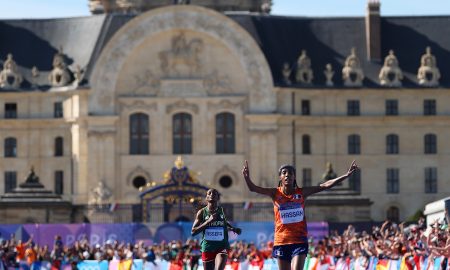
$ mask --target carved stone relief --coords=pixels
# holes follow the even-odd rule
[[[435,56],[431,54],[431,49],[432,48],[428,47],[426,48],[426,52],[421,58],[421,65],[419,69],[418,70],[417,77],[420,85],[428,87],[435,87],[439,85],[440,73],[439,69],[438,69],[436,60]]]
[[[157,103],[149,103],[142,100],[131,100],[133,101],[127,100],[121,100],[122,110],[127,113],[134,112],[138,111],[147,112],[151,110],[156,111],[158,106]]]
[[[228,100],[222,100],[219,102],[208,102],[208,110],[222,110],[226,109],[231,110],[239,109],[243,109],[244,104],[244,100],[237,102],[232,102]]]
[[[352,47],[351,52],[351,53],[346,59],[344,68],[342,70],[342,74],[344,82],[344,85],[348,87],[358,87],[362,86],[362,82],[364,78],[364,74],[362,69],[361,66],[359,58],[356,55],[356,49]]]
[[[5,88],[19,88],[23,80],[22,76],[19,72],[16,64],[13,58],[12,54],[8,54],[7,58],[3,65],[3,69],[0,73],[0,87]]]
[[[65,62],[62,48],[60,48],[60,50],[54,55],[53,64],[53,68],[49,75],[48,74],[48,79],[51,85],[56,87],[65,86],[69,84],[71,77]]]
[[[193,39],[188,42],[183,31],[171,39],[171,49],[159,53],[160,67],[164,76],[171,78],[172,77],[191,77],[200,76],[202,67],[200,54],[203,49],[203,41],[197,38]]]
[[[225,94],[232,92],[232,88],[231,81],[229,77],[225,75],[220,75],[218,71],[214,70],[211,74],[205,76],[204,80],[203,81],[203,85],[206,89],[208,94],[212,95],[216,95]]]
[[[132,52],[149,37],[163,33],[177,31],[181,33],[168,44],[167,49],[159,52],[158,65],[162,72],[161,80],[166,79],[199,79],[203,82],[203,77],[193,74],[191,78],[188,73],[195,73],[205,76],[205,68],[202,62],[204,49],[202,45],[204,40],[196,38],[190,39],[184,31],[191,31],[201,34],[205,34],[209,37],[223,43],[240,62],[240,68],[246,73],[242,75],[245,88],[240,88],[249,92],[249,109],[254,112],[273,111],[276,107],[276,98],[271,73],[264,56],[253,38],[233,21],[221,14],[194,6],[171,6],[166,8],[156,9],[135,18],[133,24],[126,24],[120,34],[114,36],[95,65],[91,78],[91,85],[94,90],[89,101],[89,109],[93,112],[100,111],[104,113],[115,111],[115,96],[118,90],[118,85],[123,66]],[[179,77],[171,78],[171,74],[179,74]],[[168,15],[174,20],[167,20]],[[135,36],[135,39],[130,39],[130,36]],[[219,73],[219,77],[224,75]],[[187,75],[182,74],[184,71]]]
[[[108,137],[112,137],[116,135],[116,131],[112,130],[89,130],[88,133],[88,137],[94,137],[102,139],[104,139]]]
[[[311,62],[310,58],[306,55],[306,50],[302,50],[301,54],[298,59],[297,64],[296,81],[303,84],[311,84],[311,83],[313,79],[313,72],[311,68]]]
[[[153,96],[157,95],[160,90],[160,86],[161,84],[160,79],[155,76],[151,70],[147,69],[143,73],[139,75],[135,75],[134,79],[135,83],[135,87],[131,90],[132,95],[143,96]]]
[[[387,55],[384,61],[384,65],[380,71],[379,76],[380,84],[384,86],[393,87],[401,87],[402,84],[401,81],[403,78],[403,74],[400,68],[399,69],[399,64],[393,50],[391,50],[390,49],[388,57]]]
[[[324,73],[326,80],[325,85],[328,87],[333,87],[334,85],[333,78],[335,73],[331,64],[329,63],[327,63],[325,68]]]
[[[199,110],[198,105],[195,105],[197,104],[187,102],[185,99],[182,99],[170,105],[167,105],[166,109],[166,113],[169,114],[171,114],[177,110],[186,110],[194,113],[197,114]]]

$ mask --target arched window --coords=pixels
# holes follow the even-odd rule
[[[302,154],[311,154],[311,153],[310,136],[308,135],[303,135],[302,138]]]
[[[386,154],[398,154],[399,152],[399,140],[398,135],[393,134],[389,134],[386,138]]]
[[[54,147],[54,156],[63,156],[64,154],[64,148],[63,144],[64,142],[62,137],[57,137],[55,138]]]
[[[216,115],[216,153],[220,154],[223,153],[235,153],[235,122],[234,115],[230,113],[221,113]]]
[[[173,116],[173,154],[192,154],[192,118],[190,114],[184,113],[178,113]]]
[[[388,220],[392,222],[398,223],[400,219],[400,215],[398,207],[392,206],[388,208],[386,216],[387,220]]]
[[[4,157],[17,157],[17,142],[16,138],[10,137],[9,137],[5,139],[4,144]]]
[[[424,137],[424,153],[427,154],[436,154],[437,152],[437,138],[435,134],[426,134]]]
[[[348,136],[348,154],[360,154],[360,136],[355,134],[353,134]]]
[[[135,113],[130,116],[130,155],[142,155],[149,154],[149,118],[147,114],[141,113]]]

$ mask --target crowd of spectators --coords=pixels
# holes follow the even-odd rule
[[[421,218],[418,223],[406,225],[402,223],[398,224],[386,221],[379,227],[374,226],[371,231],[357,232],[353,226],[349,225],[343,233],[331,232],[329,236],[319,240],[310,239],[310,256],[319,258],[330,257],[337,259],[341,258],[374,257],[381,259],[399,259],[405,256],[409,258],[432,256],[443,256],[450,259],[450,229],[445,221],[437,221],[427,227]],[[78,262],[84,260],[111,260],[142,259],[155,265],[162,260],[170,261],[172,265],[179,265],[181,270],[185,267],[192,269],[197,269],[201,257],[200,246],[197,239],[190,239],[185,242],[175,241],[146,245],[142,241],[132,244],[109,240],[102,244],[91,245],[87,239],[77,241],[71,246],[64,245],[60,236],[55,236],[53,246],[38,246],[33,241],[33,236],[26,242],[17,239],[12,234],[9,240],[2,239],[0,243],[0,256],[2,263],[6,266],[17,266],[18,262],[24,261],[29,265],[36,261],[50,261],[54,267],[58,267],[62,264],[71,264],[74,270]],[[248,243],[237,241],[232,243],[229,255],[230,264],[247,261],[262,268],[264,260],[271,258],[273,242],[268,242],[257,246],[253,243]]]

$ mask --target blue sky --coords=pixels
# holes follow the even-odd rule
[[[9,18],[43,18],[62,17],[85,16],[90,14],[87,6],[88,0],[0,0],[2,8],[0,10],[0,18],[4,19]],[[278,15],[301,16],[364,16],[367,0],[273,0],[272,14]],[[381,0],[381,13],[386,16],[399,15],[403,16],[412,15],[450,15],[450,0]]]

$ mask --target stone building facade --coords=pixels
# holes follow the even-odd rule
[[[266,198],[249,193],[241,174],[244,159],[249,161],[252,179],[261,186],[276,186],[278,166],[288,162],[296,166],[298,182],[308,186],[320,184],[328,161],[338,175],[344,173],[355,158],[362,170],[343,185],[309,199],[307,217],[313,221],[380,221],[386,218],[402,220],[412,216],[426,204],[450,194],[450,145],[446,140],[450,132],[450,31],[447,27],[450,17],[380,17],[378,2],[370,1],[366,18],[299,18],[267,15],[267,7],[244,14],[200,4],[166,5],[146,11],[122,5],[127,14],[110,13],[94,15],[89,17],[45,20],[0,20],[0,57],[4,64],[0,77],[0,154],[0,194],[10,193],[26,176],[29,168],[33,166],[43,185],[58,194],[73,207],[67,211],[67,222],[95,221],[95,213],[111,218],[111,212],[93,211],[90,207],[117,204],[121,210],[115,212],[110,221],[138,221],[141,201],[139,195],[144,187],[159,183],[178,155],[190,169],[200,172],[198,179],[202,184],[216,187],[222,194],[221,200],[236,220],[271,220],[271,202]],[[20,207],[12,214],[11,205],[2,206],[0,201],[0,219],[6,223],[29,222],[29,206]],[[147,221],[175,221],[178,215],[150,216]],[[89,2],[95,13],[102,13],[101,0]],[[242,213],[242,203],[253,201],[254,211]],[[43,218],[38,214],[32,222],[57,222],[50,217]],[[186,206],[184,216],[193,216],[192,209]],[[104,197],[94,192],[99,185]]]

